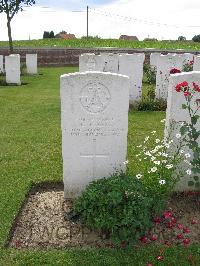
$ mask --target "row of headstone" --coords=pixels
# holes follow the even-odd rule
[[[130,77],[118,74],[93,71],[88,72],[76,73],[61,76],[61,109],[62,143],[63,169],[65,198],[77,197],[86,186],[92,181],[101,178],[110,176],[117,171],[124,171],[127,152],[128,116],[129,100]],[[177,125],[181,122],[188,120],[188,115],[181,105],[185,103],[184,93],[177,93],[175,89],[176,84],[186,81],[191,85],[195,82],[200,85],[200,72],[189,72],[170,76],[168,102],[166,120],[166,129],[173,122],[177,123]],[[189,189],[187,181],[192,177],[187,175],[185,170],[185,175],[177,185],[176,190],[181,191]],[[178,131],[174,131],[171,136],[175,144],[178,139],[176,135]],[[200,115],[200,108],[197,114]],[[164,135],[167,137],[167,130]],[[196,126],[200,129],[200,125]],[[195,101],[195,96],[192,101]]]
[[[137,101],[141,100],[142,92],[143,66],[145,58],[145,54],[141,53],[131,54],[119,54],[103,53],[99,55],[91,54],[82,54],[79,58],[79,72],[92,71],[96,71],[116,73],[119,74],[126,75],[131,79],[129,80],[130,84],[129,99],[133,101]]]
[[[1,54],[0,59],[0,73],[6,73],[6,83],[9,84],[15,84],[19,85],[21,84],[20,75],[21,74],[20,67],[20,55],[18,54],[12,54],[8,56],[5,56],[5,70],[4,72],[3,61],[3,57]],[[26,61],[27,73],[30,74],[37,74],[38,70],[37,69],[37,54],[26,54]]]

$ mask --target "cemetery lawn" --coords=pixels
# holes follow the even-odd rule
[[[196,50],[200,50],[200,43],[195,42],[191,41],[129,41],[113,39],[105,39],[91,38],[87,40],[85,39],[64,40],[62,39],[51,39],[29,40],[21,40],[13,42],[15,48],[24,47],[29,47],[36,48],[34,47],[42,48],[46,48],[50,47],[57,48],[65,47],[72,48],[93,48],[97,47],[126,48],[130,48],[141,49],[146,48],[169,49],[177,49]],[[8,42],[4,41],[0,41],[0,47],[9,47]]]
[[[69,68],[40,68],[40,75],[30,77],[26,75],[22,76],[22,81],[27,84],[19,87],[15,86],[0,86],[0,201],[0,265],[109,265],[145,265],[151,261],[155,266],[160,264],[156,257],[161,255],[165,258],[161,265],[200,265],[200,245],[195,245],[188,247],[172,247],[168,248],[148,247],[142,248],[136,251],[85,249],[80,250],[76,249],[36,251],[32,250],[18,250],[5,248],[5,244],[8,238],[10,229],[19,209],[32,185],[44,182],[62,182],[61,139],[60,116],[59,81],[60,74],[76,71],[77,68],[67,67]],[[163,130],[163,125],[159,121],[165,117],[165,112],[137,112],[131,111],[129,117],[128,158],[131,162],[129,167],[133,173],[139,170],[140,165],[134,160],[136,152],[134,147],[140,143],[152,130],[157,130],[161,137]]]

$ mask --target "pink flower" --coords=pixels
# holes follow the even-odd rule
[[[185,227],[181,224],[178,224],[177,226],[179,230],[180,228],[180,230],[184,228]]]
[[[171,221],[173,224],[177,223],[177,219],[173,217],[172,216]]]
[[[186,245],[188,245],[190,243],[190,239],[188,238],[187,238],[183,240],[183,244]]]
[[[177,237],[179,239],[183,239],[183,235],[182,234],[178,234]]]
[[[174,225],[173,223],[169,222],[168,222],[166,226],[168,227],[166,228],[172,229]]]
[[[172,213],[169,211],[167,211],[163,213],[164,218],[166,219],[170,219],[172,217]]]
[[[185,229],[184,227],[183,232],[187,234],[190,233],[190,229],[186,228]]]

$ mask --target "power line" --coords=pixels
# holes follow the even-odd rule
[[[183,27],[192,28],[200,28],[200,25],[181,25],[169,24],[157,22],[141,19],[136,18],[128,16],[123,16],[115,13],[111,13],[100,9],[90,9],[90,12],[92,12],[92,11],[100,14],[101,15],[106,16],[112,18],[112,17],[123,20],[128,22],[132,21],[153,26],[163,26],[168,27],[185,28]]]

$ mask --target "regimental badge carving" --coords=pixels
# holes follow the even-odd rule
[[[86,110],[91,113],[99,113],[104,111],[108,106],[111,100],[111,96],[108,88],[101,83],[97,82],[89,82],[87,85],[82,88],[81,92],[80,101],[85,110]]]

